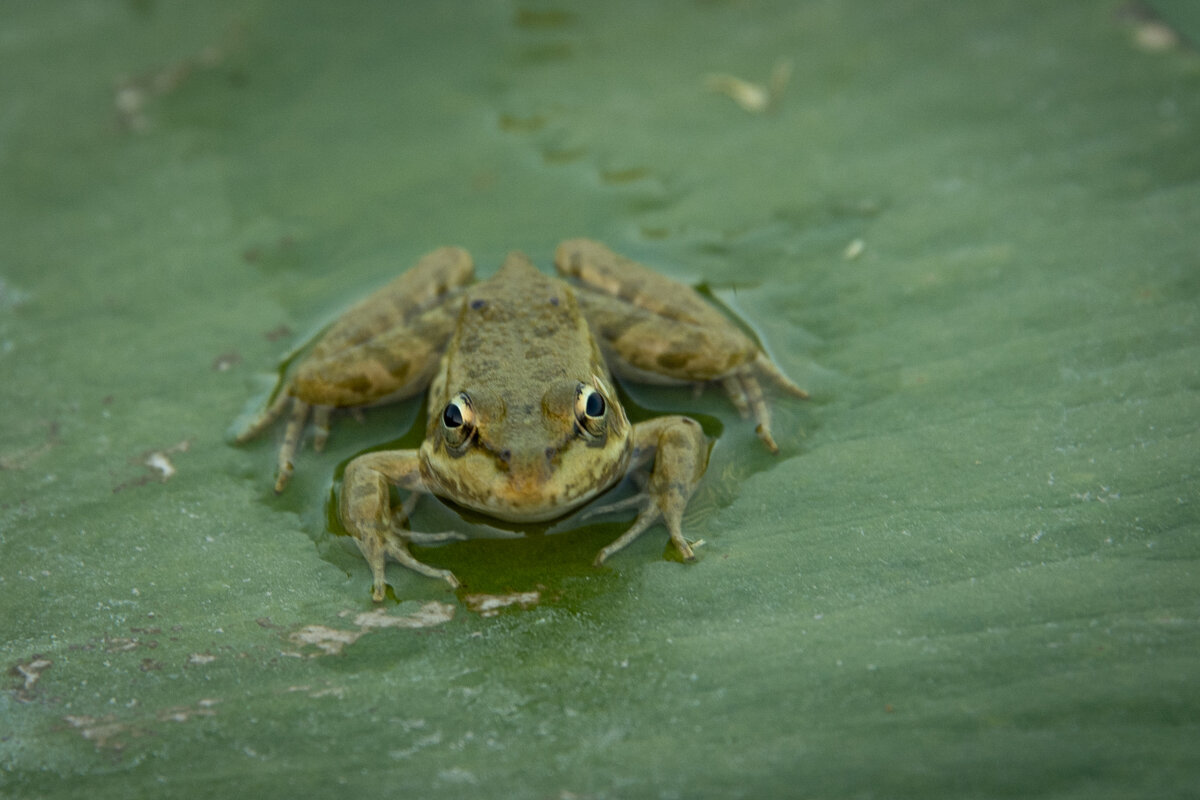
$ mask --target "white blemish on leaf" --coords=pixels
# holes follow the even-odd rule
[[[496,616],[503,609],[513,605],[519,605],[523,608],[529,608],[537,604],[540,599],[540,592],[535,591],[515,592],[501,595],[483,594],[474,594],[466,595],[463,599],[469,608],[484,617]]]
[[[429,601],[412,613],[402,616],[389,616],[382,607],[358,614],[354,620],[355,624],[365,629],[390,627],[407,628],[424,628],[442,624],[451,620],[454,615],[455,608],[452,604]]]
[[[308,625],[289,635],[290,641],[300,645],[312,645],[321,651],[310,655],[335,655],[367,633],[385,628],[420,629],[444,624],[454,618],[455,606],[451,604],[431,601],[422,605],[411,613],[403,615],[390,615],[382,607],[359,613],[354,618],[354,624],[358,626],[358,630],[337,629],[321,625]],[[345,611],[338,615],[343,618],[354,612]]]
[[[340,653],[346,645],[354,643],[368,630],[352,631],[331,628],[319,625],[308,625],[291,634],[289,638],[294,642],[301,645],[311,645],[317,647],[327,655],[334,655]]]

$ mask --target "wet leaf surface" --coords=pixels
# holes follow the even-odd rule
[[[1197,783],[1200,402],[1200,59],[1192,4],[825,2],[532,4],[116,3],[81,1],[6,8],[0,131],[0,610],[3,614],[0,793],[10,797],[249,796],[757,797],[1186,797]],[[374,607],[366,564],[328,525],[327,506],[339,463],[413,429],[416,403],[337,418],[327,452],[304,451],[287,493],[270,492],[276,439],[231,447],[233,421],[264,403],[282,360],[349,304],[440,244],[468,246],[485,275],[513,248],[547,268],[558,240],[587,235],[708,291],[749,325],[813,401],[775,400],[780,457],[771,457],[717,395],[625,387],[644,409],[700,414],[719,435],[707,481],[687,515],[688,535],[706,542],[693,566],[665,559],[665,533],[650,533],[600,571],[588,564],[619,518],[521,540],[498,538],[422,550],[422,558],[476,576],[460,595],[395,567],[389,601]],[[421,511],[450,524],[476,525],[435,504]]]

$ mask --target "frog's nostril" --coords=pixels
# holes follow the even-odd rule
[[[507,448],[500,451],[499,456],[502,462],[506,464],[510,463],[512,458],[512,450]]]
[[[552,446],[545,448],[544,454],[547,460],[552,460],[555,456],[557,452],[556,448]]]

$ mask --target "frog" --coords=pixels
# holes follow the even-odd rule
[[[694,548],[683,532],[683,513],[707,468],[710,441],[695,418],[671,414],[631,424],[617,394],[615,380],[721,388],[742,417],[753,417],[758,437],[769,451],[778,452],[764,386],[804,400],[809,394],[788,378],[758,343],[698,291],[587,238],[559,243],[554,255],[555,276],[541,272],[523,252],[510,252],[492,277],[476,282],[472,256],[462,247],[441,247],[419,258],[414,266],[340,315],[282,379],[271,402],[234,438],[247,443],[287,415],[277,459],[276,493],[286,489],[307,427],[313,427],[313,449],[320,452],[329,438],[332,413],[392,403],[426,393],[427,425],[420,448],[367,452],[345,465],[337,509],[341,524],[353,538],[371,570],[373,600],[385,598],[387,559],[458,589],[460,582],[453,572],[418,561],[408,546],[463,538],[460,533],[415,531],[407,524],[419,498],[430,495],[509,524],[536,523],[563,517],[598,498],[629,474],[641,488],[632,498],[588,509],[591,514],[633,505],[639,512],[628,529],[595,555],[599,566],[660,521],[683,562],[695,560]],[[393,505],[391,486],[399,488],[401,501]]]

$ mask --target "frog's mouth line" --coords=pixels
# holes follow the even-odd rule
[[[624,451],[597,474],[584,469],[573,480],[565,480],[571,471],[563,468],[551,469],[544,473],[539,470],[516,476],[506,471],[498,471],[483,482],[476,484],[459,475],[441,472],[432,462],[425,463],[422,470],[428,491],[461,507],[507,522],[545,522],[566,516],[617,484],[627,471],[631,450],[627,441]]]
[[[534,496],[527,499],[509,499],[493,494],[488,495],[483,502],[465,502],[462,498],[455,500],[457,504],[498,519],[510,522],[545,522],[565,516],[587,503],[610,486],[598,485],[575,497],[564,497],[557,495]]]

